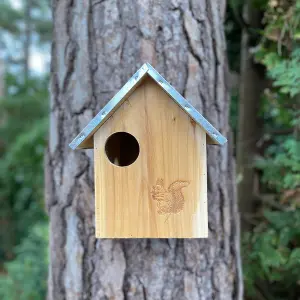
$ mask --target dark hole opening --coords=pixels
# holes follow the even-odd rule
[[[138,142],[134,136],[126,132],[118,132],[111,135],[107,140],[105,146],[105,151],[108,158],[110,162],[118,166],[128,166],[132,164],[138,157],[139,153],[139,146]]]

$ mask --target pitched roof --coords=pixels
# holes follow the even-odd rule
[[[87,125],[69,145],[73,149],[79,149],[92,148],[91,145],[90,139],[98,129],[114,112],[138,86],[142,79],[147,75],[148,75],[161,86],[164,91],[199,125],[205,130],[210,139],[210,143],[213,144],[224,145],[228,140],[204,118],[196,109],[167,82],[149,63],[145,63],[128,81],[119,91],[101,110]]]

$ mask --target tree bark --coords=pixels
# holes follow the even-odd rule
[[[238,197],[239,207],[242,219],[242,229],[247,230],[252,226],[242,217],[254,212],[254,178],[255,174],[254,165],[254,158],[257,151],[257,145],[261,132],[261,125],[258,118],[260,99],[265,83],[263,71],[262,67],[255,64],[250,48],[255,46],[256,39],[251,36],[245,28],[242,33],[241,52],[240,87],[239,96],[239,115],[237,145],[237,167],[238,189]],[[254,8],[253,1],[249,0],[245,3],[244,12],[244,16],[251,28],[259,28],[261,24],[261,16],[260,11]]]
[[[223,28],[225,1],[183,0],[164,1],[128,0],[121,1],[53,0],[54,32],[52,52],[51,116],[50,141],[46,162],[46,202],[50,217],[50,255],[48,300],[73,299],[242,299],[242,281],[240,268],[239,237],[239,224],[234,184],[234,167],[230,142],[226,147],[208,146],[209,239],[144,239],[126,240],[94,239],[94,218],[93,155],[92,150],[72,151],[67,145],[88,122],[121,87],[144,62],[150,62],[157,70],[225,135],[229,137],[228,116],[229,100],[226,83],[227,66]]]

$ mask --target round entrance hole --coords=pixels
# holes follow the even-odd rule
[[[123,167],[128,166],[135,162],[139,155],[139,151],[140,151],[138,142],[134,136],[126,132],[117,132],[108,137],[105,146],[105,152],[110,162],[115,165]]]

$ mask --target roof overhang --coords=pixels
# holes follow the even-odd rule
[[[129,80],[119,91],[101,110],[87,125],[69,145],[73,149],[86,149],[93,148],[93,140],[92,138],[94,134],[105,121],[109,119],[111,115],[115,112],[140,84],[144,78],[148,75],[161,86],[164,91],[207,133],[208,143],[211,144],[224,145],[228,140],[204,118],[200,113],[161,76],[149,63],[145,63]]]

